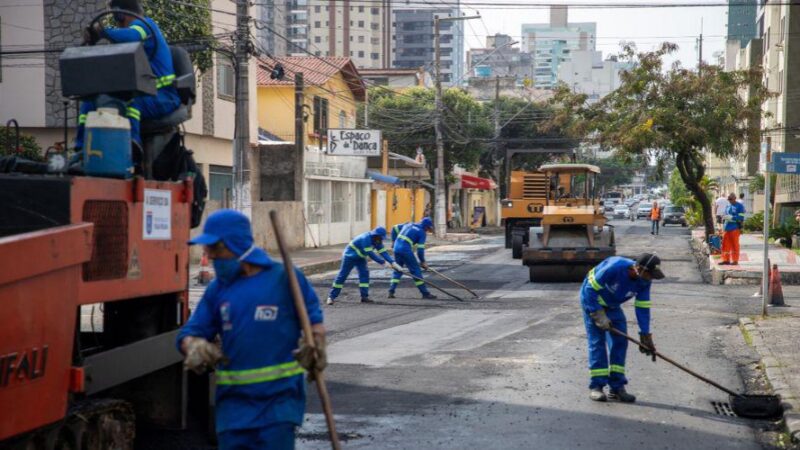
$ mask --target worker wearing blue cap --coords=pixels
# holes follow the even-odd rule
[[[297,271],[297,276],[312,326],[316,346],[313,350],[302,342],[297,350],[301,327],[294,306],[284,265],[273,261],[264,250],[255,246],[249,219],[241,213],[231,210],[221,210],[209,215],[201,234],[189,243],[204,245],[215,271],[216,278],[208,287],[192,315],[177,335],[177,346],[186,356],[184,364],[187,368],[199,373],[210,367],[216,367],[216,427],[220,449],[294,449],[295,427],[301,425],[305,409],[305,387],[302,374],[306,371],[323,370],[326,363],[323,317],[318,298],[303,274]],[[222,347],[213,343],[218,336]]]
[[[362,303],[374,303],[369,297],[369,271],[367,265],[367,258],[370,258],[381,266],[388,264],[395,265],[394,261],[382,244],[387,234],[386,229],[379,225],[373,230],[361,234],[350,242],[344,251],[339,273],[335,279],[326,302],[327,305],[334,305],[336,299],[339,295],[347,278],[354,267],[357,269],[359,278],[359,287]]]
[[[433,222],[429,217],[425,217],[418,223],[410,223],[403,228],[398,235],[393,248],[396,262],[400,267],[396,267],[390,282],[389,294],[388,298],[395,298],[395,292],[403,274],[402,267],[407,267],[414,279],[415,284],[425,299],[436,299],[437,297],[429,292],[422,278],[422,274],[421,269],[427,269],[427,264],[425,260],[425,251],[426,233],[433,231]],[[417,257],[414,256],[414,249],[417,253]]]

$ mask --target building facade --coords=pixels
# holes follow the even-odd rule
[[[590,103],[596,102],[620,86],[620,72],[631,65],[621,63],[613,56],[603,60],[602,52],[589,50],[576,50],[571,52],[571,58],[560,63],[558,74],[558,80],[568,85],[573,91],[586,94]]]
[[[533,79],[533,58],[530,53],[522,52],[510,36],[501,34],[486,37],[486,48],[474,48],[467,51],[467,67],[470,77],[515,77],[520,83]]]
[[[756,16],[758,8],[757,0],[728,0],[727,41],[738,41],[740,48],[745,48],[750,41],[757,37]]]
[[[395,68],[407,68],[414,69],[422,67],[433,73],[433,64],[435,55],[434,42],[434,18],[457,17],[461,15],[459,7],[436,8],[398,8],[392,9],[392,24],[393,30],[391,44],[391,66]],[[463,21],[442,21],[440,25],[440,67],[442,84],[452,86],[460,85],[465,78],[463,58],[464,48],[464,42]]]

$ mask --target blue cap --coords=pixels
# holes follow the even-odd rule
[[[382,226],[379,226],[370,232],[371,237],[379,237],[384,240],[387,234],[387,233],[386,229]]]
[[[228,209],[221,209],[208,216],[203,228],[203,233],[189,241],[189,245],[212,245],[222,241],[231,252],[238,257],[240,261],[255,265],[264,266],[270,265],[272,261],[264,250],[255,246],[250,221],[245,215],[237,211]]]
[[[420,222],[420,226],[424,229],[432,229],[433,227],[433,221],[428,217],[424,217]]]

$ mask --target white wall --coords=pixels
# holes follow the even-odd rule
[[[3,55],[0,70],[0,121],[3,126],[10,118],[16,118],[21,127],[45,127],[45,74],[43,53],[23,56]],[[41,2],[25,1],[21,2],[11,1],[9,6],[0,8],[0,45],[4,51],[41,49],[45,46],[44,39],[43,7]],[[1,6],[7,2],[0,2]]]

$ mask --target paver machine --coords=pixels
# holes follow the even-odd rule
[[[177,88],[183,105],[170,116],[142,124],[144,153],[135,166],[118,166],[117,176],[90,174],[85,164],[66,169],[30,164],[10,164],[0,178],[0,347],[0,449],[132,449],[137,425],[150,424],[161,427],[182,428],[187,418],[187,378],[173,343],[178,329],[188,316],[188,239],[191,226],[198,221],[193,177],[182,176],[172,180],[155,180],[144,166],[160,158],[189,112],[195,93],[195,78],[187,52],[172,48]],[[61,58],[62,89],[65,96],[84,99],[107,95],[118,100],[155,92],[155,82],[141,42],[66,49]],[[93,141],[87,137],[84,164],[90,156],[102,159],[92,167],[112,166],[128,159],[109,150],[117,143],[106,148],[98,127]],[[132,148],[129,134],[123,148]]]
[[[558,282],[581,281],[591,268],[606,258],[616,254],[613,227],[607,225],[600,201],[596,199],[596,178],[601,171],[597,166],[586,164],[546,164],[538,169],[548,178],[546,197],[541,225],[530,227],[528,244],[524,245],[522,252],[522,263],[529,267],[529,277],[531,282]]]

